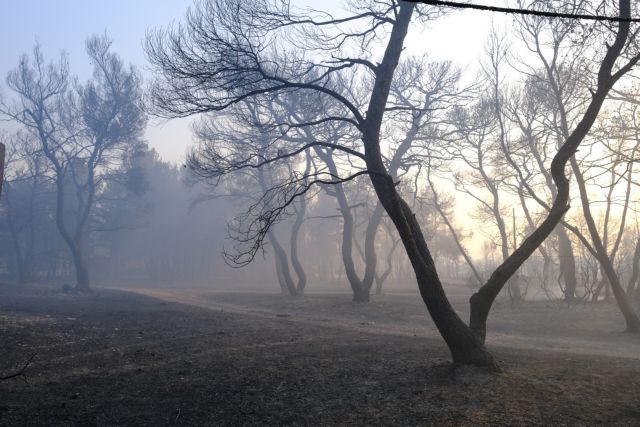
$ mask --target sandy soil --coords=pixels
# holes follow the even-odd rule
[[[87,294],[67,293],[42,287],[19,291],[0,285],[0,377],[17,371],[32,354],[36,355],[21,377],[0,381],[0,425],[486,425],[640,425],[640,367],[638,338],[620,333],[622,326],[614,310],[607,306],[566,310],[537,303],[515,310],[503,305],[495,311],[490,328],[491,346],[506,372],[494,376],[472,369],[452,369],[445,346],[433,333],[420,302],[412,295],[387,295],[366,306],[351,304],[347,295],[327,294],[292,300],[277,296],[251,293],[173,292],[151,296],[104,289]],[[170,301],[179,299],[199,306]],[[597,328],[589,326],[598,318]]]

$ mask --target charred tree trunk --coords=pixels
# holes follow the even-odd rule
[[[436,270],[433,260],[415,216],[408,205],[396,191],[395,186],[390,178],[385,181],[383,177],[376,174],[370,177],[389,216],[396,226],[416,276],[420,293],[436,326],[450,349],[454,363],[484,366],[497,369],[496,363],[491,355],[486,349],[482,341],[462,320],[455,311],[447,298]]]
[[[450,350],[455,363],[497,367],[493,358],[477,335],[462,321],[448,301],[423,234],[413,212],[397,191],[394,181],[385,168],[380,149],[380,130],[389,93],[390,84],[403,48],[403,44],[415,5],[407,2],[402,2],[382,60],[377,69],[377,74],[362,131],[365,150],[365,158],[371,181],[381,203],[397,229],[415,273],[421,295],[436,326],[442,335]]]

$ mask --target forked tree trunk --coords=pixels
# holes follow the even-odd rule
[[[419,225],[409,206],[397,192],[392,180],[386,180],[377,174],[371,176],[375,188],[389,216],[396,226],[416,276],[419,291],[431,317],[450,350],[454,363],[459,364],[484,366],[493,369],[498,369],[497,364],[490,353],[486,349],[483,342],[464,322],[457,314],[447,298],[437,273],[435,265]]]
[[[493,358],[477,335],[462,321],[450,304],[437,274],[435,266],[422,232],[413,212],[397,191],[394,181],[385,168],[380,147],[380,130],[389,93],[390,85],[402,51],[404,41],[415,5],[402,1],[382,60],[377,69],[377,74],[362,131],[365,150],[365,159],[372,184],[381,203],[397,229],[415,273],[421,295],[435,324],[449,347],[455,363],[497,367]]]

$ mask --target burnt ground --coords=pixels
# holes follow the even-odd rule
[[[315,295],[291,301],[275,295],[244,293],[163,293],[163,299],[121,291],[104,289],[85,294],[34,287],[17,291],[11,286],[0,286],[0,377],[18,371],[32,355],[36,355],[21,377],[0,381],[0,425],[356,425],[598,425],[640,425],[640,343],[637,337],[623,334],[613,307],[564,309],[537,302],[518,309],[498,306],[490,327],[490,346],[505,372],[491,375],[471,368],[453,370],[442,341],[430,331],[429,323],[416,296],[382,296],[366,307],[350,304],[348,295]],[[180,297],[201,307],[171,301]]]

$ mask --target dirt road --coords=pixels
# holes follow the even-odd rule
[[[137,288],[132,291],[168,301],[184,303],[215,310],[261,317],[287,316],[291,321],[339,328],[377,334],[439,338],[439,334],[429,317],[419,296],[408,294],[392,294],[375,297],[369,305],[352,304],[348,293],[311,293],[308,298],[292,298],[272,293],[205,291],[201,289],[159,290]],[[640,336],[623,332],[624,324],[614,304],[582,305],[568,309],[562,305],[541,301],[525,303],[522,307],[513,308],[506,302],[496,304],[489,319],[487,344],[491,347],[508,347],[576,354],[587,354],[640,359]],[[453,301],[464,319],[468,316],[464,298],[459,297]]]

